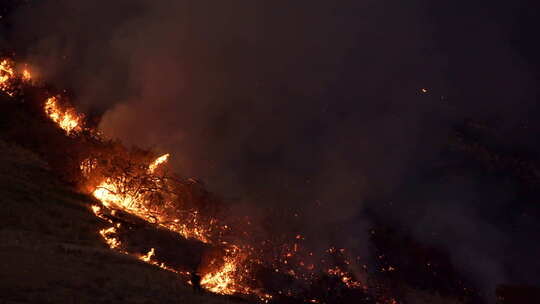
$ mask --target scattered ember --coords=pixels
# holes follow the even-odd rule
[[[364,288],[364,286],[361,282],[355,281],[351,275],[347,273],[342,270],[337,266],[328,270],[328,274],[338,277],[347,287],[352,288]]]
[[[175,218],[170,216],[163,210],[157,210],[151,207],[151,196],[167,188],[167,181],[164,179],[153,174],[156,169],[167,161],[169,153],[159,157],[150,164],[146,172],[141,172],[136,177],[126,176],[117,176],[105,178],[102,182],[97,185],[92,193],[106,208],[119,209],[139,217],[151,223],[157,223],[158,225],[180,234],[184,237],[198,240],[205,243],[209,243],[212,228],[218,227],[204,227],[200,222],[199,215],[197,212],[185,213],[183,218]],[[89,167],[94,163],[87,160],[80,165],[84,173],[93,170]]]

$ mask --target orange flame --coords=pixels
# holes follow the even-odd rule
[[[363,288],[364,286],[361,282],[355,281],[350,274],[347,273],[341,269],[337,266],[336,267],[329,269],[328,269],[327,273],[334,276],[338,277],[347,287],[355,289],[358,288]]]
[[[6,93],[11,96],[13,95],[13,94],[10,89],[10,82],[15,76],[15,72],[13,68],[12,63],[6,59],[5,59],[0,62],[0,90]]]
[[[271,295],[261,291],[261,290],[252,288],[244,284],[244,280],[250,275],[249,269],[245,267],[248,256],[243,248],[232,244],[229,248],[225,249],[225,255],[223,258],[222,265],[219,267],[206,273],[201,280],[201,286],[214,293],[226,295],[243,294],[247,295],[249,294],[256,295],[262,302],[267,302],[273,298]],[[217,263],[214,259],[211,264]]]
[[[238,292],[238,290],[234,287],[235,283],[234,277],[237,270],[237,266],[234,260],[230,259],[226,259],[222,267],[215,271],[209,272],[203,277],[201,281],[201,285],[205,287],[209,291],[220,294],[226,294],[230,295]]]
[[[141,258],[140,259],[146,262],[150,262],[152,259],[152,258],[155,254],[155,250],[154,248],[150,248],[152,249],[145,255],[141,256]]]
[[[341,259],[342,269],[331,262],[327,263],[322,259],[316,262],[313,252],[307,251],[303,243],[307,237],[299,233],[288,236],[288,242],[265,240],[260,243],[262,247],[254,247],[235,241],[228,232],[233,230],[216,218],[200,215],[198,209],[189,205],[196,199],[185,199],[187,208],[183,208],[183,187],[191,185],[168,177],[160,170],[160,175],[155,172],[169,160],[170,154],[162,155],[150,162],[147,158],[147,154],[131,162],[131,153],[122,147],[110,153],[114,155],[111,162],[101,150],[82,161],[80,167],[82,175],[85,179],[86,187],[101,204],[91,206],[92,213],[112,224],[116,223],[115,213],[121,210],[138,217],[157,226],[163,227],[184,237],[198,240],[213,245],[208,247],[224,249],[224,255],[213,260],[201,273],[201,286],[213,293],[230,295],[237,294],[257,296],[263,302],[269,301],[273,296],[254,286],[263,283],[253,277],[258,271],[257,265],[308,283],[314,283],[320,270],[338,278],[348,288],[368,288],[354,278],[359,275],[350,273],[349,261]],[[82,136],[88,135],[106,145],[100,132],[84,126],[84,117],[58,97],[49,97],[42,106],[46,115],[69,135]],[[128,252],[126,245],[121,242],[122,227],[118,224],[109,228],[98,230],[109,247],[117,252],[134,256],[141,261],[180,275],[189,276],[189,272],[180,271],[166,265],[157,258],[155,248],[151,248],[146,254],[140,253],[133,254]],[[0,90],[12,96],[18,91],[14,89],[20,81],[29,81],[33,78],[28,69],[16,74],[11,60],[0,60]],[[343,256],[346,250],[333,247],[327,250],[327,254],[334,256]],[[128,165],[118,170],[109,170],[117,165],[107,165],[118,160],[121,164],[126,158]],[[278,249],[271,255],[260,257],[266,248]],[[292,290],[280,290],[275,294],[293,296]],[[321,303],[321,299],[309,299],[313,303]],[[242,231],[242,236],[249,236],[249,231]],[[123,171],[127,167],[136,169]],[[396,270],[390,266],[387,271]],[[249,244],[259,244],[258,240]],[[186,196],[192,195],[189,189]]]
[[[46,100],[44,107],[45,112],[49,117],[53,121],[69,135],[75,133],[82,131],[82,116],[77,113],[74,109],[70,107],[66,109],[61,108],[57,97],[51,97]]]
[[[25,81],[30,81],[32,78],[32,76],[30,72],[26,69],[24,71],[23,69],[22,75],[22,79]]]
[[[186,238],[196,239],[202,242],[207,243],[211,242],[209,236],[211,227],[205,227],[199,224],[199,216],[197,212],[193,212],[183,219],[173,218],[151,208],[147,199],[149,194],[158,190],[147,191],[143,195],[138,187],[126,184],[124,178],[106,178],[98,185],[92,193],[105,207],[120,209],[137,216],[151,223],[156,223],[160,226],[177,233]],[[147,182],[153,184],[157,187],[167,182],[152,174],[154,171],[168,160],[169,154],[165,154],[154,160],[148,167],[147,173],[149,176]],[[85,161],[81,165],[83,173],[91,170],[88,166],[92,165],[92,162]]]
[[[0,70],[1,74],[0,79],[0,83],[3,83],[10,79],[10,78],[14,76],[15,73],[11,63],[6,59],[5,59],[0,62]]]
[[[162,164],[168,161],[170,154],[165,154],[161,156],[160,156],[149,165],[149,173],[154,173],[157,168]]]
[[[15,68],[15,64],[12,60],[8,59],[0,59],[0,91],[4,92],[10,96],[15,96],[21,88],[16,85],[18,81],[27,82],[29,83],[32,79],[30,72],[25,68],[21,73],[17,73]]]
[[[116,236],[117,231],[115,227],[111,227],[107,229],[103,229],[99,231],[100,235],[104,238],[109,247],[113,249],[118,248],[120,247],[121,243],[119,239]]]

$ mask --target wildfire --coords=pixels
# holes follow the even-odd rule
[[[198,240],[204,243],[210,243],[210,239],[211,229],[220,229],[216,226],[210,227],[202,224],[200,218],[199,213],[196,211],[182,213],[182,216],[175,217],[151,204],[151,197],[155,194],[162,194],[163,190],[170,186],[167,181],[153,174],[159,167],[167,162],[169,155],[168,153],[157,158],[148,165],[147,171],[140,173],[133,178],[126,176],[118,176],[105,178],[97,185],[92,193],[94,197],[100,201],[104,207],[122,210],[177,233],[184,237]],[[92,170],[91,166],[96,166],[96,161],[86,160],[81,165],[81,169],[87,176]]]
[[[107,179],[97,186],[93,194],[104,206],[110,208],[114,207],[119,208],[130,211],[134,213],[140,213],[139,207],[135,205],[139,199],[136,195],[131,195],[120,190],[120,187],[109,179]]]
[[[149,173],[154,173],[157,168],[162,164],[168,161],[170,154],[165,154],[161,156],[160,156],[149,165]]]
[[[59,101],[57,97],[51,97],[46,100],[44,107],[45,112],[49,117],[53,121],[69,135],[75,133],[82,131],[82,115],[78,114],[73,108],[69,107],[63,109],[59,104]]]
[[[222,294],[234,294],[239,291],[233,287],[235,283],[233,278],[234,274],[237,270],[237,266],[235,261],[226,260],[222,267],[215,271],[207,273],[203,278],[200,284],[207,289],[215,293]]]
[[[255,287],[255,267],[264,267],[282,275],[287,275],[308,285],[318,278],[317,272],[337,277],[347,288],[365,288],[353,275],[335,265],[327,264],[323,258],[319,261],[314,260],[313,253],[304,248],[305,235],[299,234],[290,235],[288,242],[282,243],[263,241],[261,246],[257,247],[254,240],[238,242],[222,236],[234,229],[216,217],[201,214],[200,210],[183,204],[194,194],[186,190],[192,181],[179,181],[167,176],[163,170],[157,170],[169,161],[170,154],[164,154],[151,160],[150,153],[138,158],[131,159],[130,151],[122,147],[118,150],[107,150],[103,153],[89,154],[79,165],[81,176],[86,180],[81,184],[100,202],[90,207],[94,214],[115,226],[98,231],[110,248],[125,254],[130,254],[144,262],[189,278],[190,273],[169,267],[156,257],[156,249],[152,248],[146,253],[129,253],[120,238],[120,224],[115,224],[115,212],[122,211],[139,218],[153,225],[167,229],[178,234],[187,239],[194,239],[219,249],[223,252],[222,256],[214,258],[209,265],[201,265],[201,286],[210,292],[229,295],[239,294],[256,296],[265,303],[274,297],[271,293]],[[48,118],[54,122],[69,136],[77,137],[89,133],[98,135],[99,131],[90,129],[84,125],[84,117],[57,95],[44,100],[43,109]],[[32,77],[29,71],[25,69],[18,75],[9,60],[2,60],[0,64],[0,90],[12,95],[12,82],[16,79],[28,82]],[[330,248],[327,253],[334,255],[343,254],[343,249]],[[293,295],[290,290],[275,291],[275,295]],[[274,256],[261,258],[267,252],[272,252],[276,248]],[[245,237],[249,236],[248,230],[236,234]],[[99,134],[97,140],[105,145],[106,141]],[[311,299],[312,303],[319,303],[319,299]],[[349,261],[341,259],[344,264],[349,265]]]
[[[13,65],[13,62],[7,59],[0,60],[0,91],[4,92],[10,96],[14,96],[17,91],[15,84],[19,77],[16,73],[15,69]]]
[[[201,285],[214,293],[231,295],[232,294],[241,293],[246,294],[250,292],[248,288],[238,285],[237,278],[238,280],[239,265],[245,257],[242,254],[240,247],[234,245],[225,250],[226,254],[224,257],[222,266],[213,271],[208,272],[201,280]],[[211,264],[216,263],[214,259]]]
[[[0,59],[0,91],[1,91],[12,97],[16,95],[20,92],[21,88],[19,85],[21,83],[30,83],[32,80],[32,76],[30,72],[26,69],[19,73],[15,67],[15,63],[10,59]]]
[[[106,178],[96,188],[93,192],[94,197],[98,199],[104,207],[111,209],[119,209],[161,226],[179,234],[186,238],[193,238],[205,243],[211,243],[211,230],[227,229],[227,226],[220,227],[215,220],[211,221],[210,228],[199,222],[199,215],[197,211],[189,213],[187,217],[181,218],[172,217],[162,210],[151,209],[148,197],[152,191],[137,191],[143,188],[127,182],[125,178]],[[220,265],[215,259],[201,279],[201,286],[214,293],[221,294],[253,294],[258,296],[261,300],[266,301],[271,298],[271,295],[255,290],[242,283],[245,276],[249,275],[249,271],[245,266],[248,255],[244,247],[233,245],[228,245]],[[165,154],[153,160],[148,166],[146,172],[139,173],[149,175],[144,179],[148,188],[156,188],[166,185],[167,181],[153,175],[157,169],[168,161],[169,154]],[[168,270],[172,270],[163,264],[152,260],[155,255],[155,249],[152,248],[146,255],[138,256],[141,260]],[[101,233],[111,248],[118,248],[118,242],[108,234]],[[90,171],[88,167],[96,163],[88,160],[81,164],[81,169],[85,172]],[[99,214],[101,208],[93,207],[95,213]]]
[[[107,229],[103,229],[99,231],[100,234],[104,239],[111,249],[115,249],[120,247],[121,243],[119,239],[116,236],[117,231],[115,227],[111,227]]]
[[[225,255],[223,258],[222,265],[206,273],[201,280],[201,286],[210,291],[217,294],[230,295],[238,294],[255,295],[263,302],[267,302],[273,298],[273,296],[261,290],[250,287],[244,283],[244,280],[251,275],[249,269],[244,267],[246,264],[249,256],[245,249],[232,244],[229,248],[225,249]],[[216,260],[212,260],[211,266],[216,263]]]
[[[347,287],[352,288],[363,288],[364,286],[361,282],[355,281],[350,274],[347,273],[341,269],[337,266],[336,267],[329,269],[328,269],[327,273],[334,276],[338,277]]]
[[[6,59],[5,59],[0,62],[0,88],[3,92],[7,90],[9,86],[8,85],[9,81],[15,76],[15,72],[13,67],[11,63]]]
[[[22,79],[26,81],[30,81],[32,78],[32,76],[30,72],[26,69],[24,69],[22,73]]]
[[[150,248],[152,249],[145,255],[141,256],[141,260],[146,261],[144,262],[149,262],[153,259],[152,258],[155,254],[155,250],[154,248]]]

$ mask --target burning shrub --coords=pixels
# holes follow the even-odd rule
[[[81,132],[83,126],[83,122],[84,116],[76,112],[74,108],[70,107],[63,107],[59,102],[59,97],[54,96],[47,99],[44,106],[45,113],[49,116],[51,120],[55,122],[59,127],[65,131],[68,135],[76,133]]]

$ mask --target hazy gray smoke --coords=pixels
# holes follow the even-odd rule
[[[110,136],[119,138],[127,143],[172,152],[175,167],[182,175],[200,177],[212,191],[237,200],[236,209],[262,213],[269,208],[280,207],[303,213],[307,230],[354,221],[364,206],[364,200],[381,201],[411,180],[418,165],[434,160],[441,146],[445,144],[453,123],[470,116],[482,119],[503,115],[509,133],[529,109],[531,85],[525,65],[507,44],[502,26],[513,22],[503,15],[466,6],[471,15],[455,13],[465,4],[427,4],[423,1],[286,1],[155,1],[151,0],[93,1],[39,1],[18,13],[10,40],[15,46],[28,51],[28,58],[40,67],[42,76],[61,87],[71,88],[78,96],[78,106],[85,110],[104,112],[101,128]],[[451,206],[444,204],[446,191],[422,199],[415,208],[422,214],[418,219],[400,216],[409,206],[399,205],[396,210],[399,220],[413,227],[423,223],[416,236],[427,239],[424,234],[443,225],[445,236],[439,239],[458,260],[476,259],[496,264],[470,268],[476,277],[492,285],[492,277],[503,277],[499,258],[486,260],[500,244],[503,233],[482,220],[482,215],[468,211],[468,196],[462,190]],[[433,193],[428,184],[417,191]],[[364,224],[358,224],[352,229],[363,229]]]

